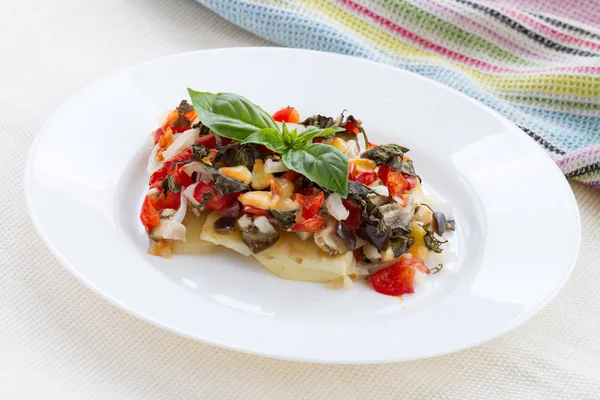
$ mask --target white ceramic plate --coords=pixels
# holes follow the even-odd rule
[[[566,180],[548,156],[511,122],[460,93],[416,75],[368,61],[319,52],[273,48],[244,48],[186,53],[132,67],[88,87],[61,108],[46,125],[32,147],[26,173],[27,202],[34,223],[50,249],[75,276],[107,300],[138,317],[176,333],[227,348],[277,358],[334,363],[371,363],[410,360],[439,355],[477,345],[507,332],[530,318],[552,299],[567,281],[577,256],[580,234],[578,208]],[[289,104],[298,108],[304,117],[316,113],[336,116],[343,108],[362,119],[373,143],[395,142],[407,146],[428,189],[455,205],[458,259],[418,288],[418,295],[395,298],[377,294],[361,281],[351,290],[332,290],[327,285],[287,281],[276,278],[254,261],[225,250],[202,256],[177,256],[166,260],[146,255],[147,239],[137,216],[147,182],[145,164],[150,150],[149,137],[156,124],[156,117],[185,99],[187,86],[202,91],[239,93],[271,112]]]

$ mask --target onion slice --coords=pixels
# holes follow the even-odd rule
[[[163,234],[164,239],[179,240],[185,242],[186,229],[182,222],[185,217],[187,209],[187,196],[181,195],[181,203],[179,208],[172,217],[169,221],[167,226]]]
[[[341,221],[347,219],[349,215],[349,211],[345,207],[342,202],[341,197],[336,193],[331,193],[325,201],[325,205],[327,209],[331,216],[333,216],[336,220]]]
[[[195,139],[199,136],[199,129],[190,129],[180,134],[176,139],[174,134],[174,141],[163,153],[164,160],[168,160],[181,152],[188,147],[194,144]]]
[[[282,161],[274,161],[271,159],[267,159],[264,164],[264,172],[267,173],[276,173],[288,171],[288,169],[284,164]]]

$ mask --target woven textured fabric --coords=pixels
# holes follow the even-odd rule
[[[198,0],[203,4],[234,23],[264,38],[286,46],[315,49],[352,55],[390,64],[423,75],[462,91],[493,108],[512,120],[547,151],[567,176],[600,188],[600,2],[593,0],[578,1],[550,0],[471,1],[467,0],[265,0],[255,1],[229,0]]]

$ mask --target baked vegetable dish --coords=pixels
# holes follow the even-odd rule
[[[374,290],[383,294],[397,296],[414,292],[415,275],[436,273],[442,270],[444,245],[455,228],[449,205],[426,199],[411,159],[406,155],[409,150],[398,144],[374,144],[369,141],[361,121],[343,112],[337,116],[315,115],[302,119],[294,107],[286,107],[271,115],[245,98],[236,94],[199,92],[188,89],[192,104],[184,100],[172,111],[165,114],[153,135],[154,144],[148,161],[149,187],[141,208],[140,218],[148,234],[150,254],[169,258],[174,253],[202,253],[211,245],[224,246],[246,256],[252,256],[266,268],[281,278],[301,281],[330,282],[350,288],[354,280],[367,278]]]

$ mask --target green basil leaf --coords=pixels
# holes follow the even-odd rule
[[[303,175],[312,181],[325,188],[333,191],[340,195],[342,198],[346,198],[348,194],[348,158],[332,146],[321,144],[309,144],[301,148],[294,148],[290,149],[282,155],[282,160],[285,166]]]
[[[331,135],[337,132],[344,131],[344,129],[340,127],[331,127],[324,129],[318,128],[314,126],[309,126],[299,135],[298,139],[303,141],[304,144],[316,137],[321,137]]]
[[[243,97],[232,93],[216,93],[198,92],[188,88],[188,90],[194,109],[203,125],[208,126],[212,131],[221,136],[235,140],[242,141],[255,132],[261,129],[268,128],[278,129],[278,126],[269,114],[259,107]]]
[[[281,134],[282,140],[287,149],[293,147],[296,137],[297,133],[296,129],[291,132],[290,132],[287,126],[284,121],[284,123],[282,123]]]
[[[273,128],[265,128],[255,132],[246,138],[241,144],[248,144],[248,143],[264,145],[271,150],[280,153],[284,152],[288,148],[284,143],[282,135],[277,129]]]

